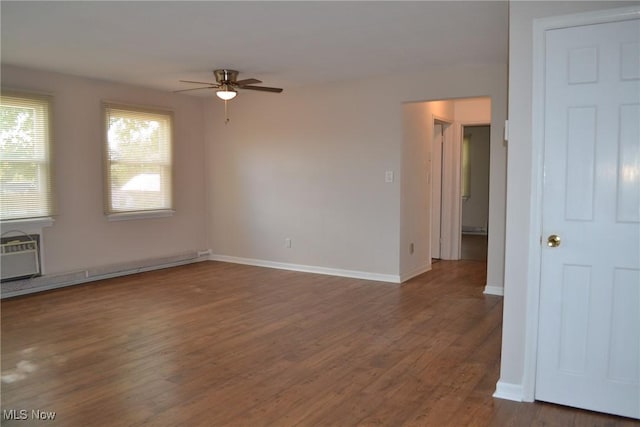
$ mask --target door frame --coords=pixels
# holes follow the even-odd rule
[[[429,224],[430,244],[430,258],[429,262],[433,262],[434,259],[441,259],[442,253],[442,243],[441,239],[442,229],[442,197],[443,187],[442,183],[443,175],[442,171],[443,165],[443,149],[442,142],[439,150],[440,156],[436,158],[434,149],[436,145],[436,127],[440,125],[440,137],[444,139],[444,122],[437,119],[434,116],[432,120],[432,131],[430,137],[430,153],[429,157],[431,162],[429,172],[431,175],[429,182],[430,200],[430,220]],[[439,185],[436,185],[436,178],[437,174],[434,173],[436,162],[440,172],[437,181]],[[435,213],[437,212],[438,226],[436,230],[435,223]],[[437,250],[433,240],[437,233]],[[438,191],[439,199],[436,195],[436,188]]]
[[[537,365],[539,306],[542,248],[542,202],[543,180],[544,125],[545,57],[546,53],[545,42],[545,33],[551,30],[622,21],[640,18],[640,6],[631,6],[622,8],[600,10],[591,12],[536,19],[533,24],[533,59],[532,82],[532,147],[531,202],[529,234],[529,248],[527,290],[526,324],[524,341],[525,347],[522,397],[524,401],[535,401],[535,382]]]
[[[436,124],[442,124],[444,142],[442,148],[440,163],[440,170],[441,174],[440,183],[440,260],[460,260],[461,222],[460,177],[461,171],[461,144],[456,136],[457,127],[454,119],[432,115],[432,123],[434,128]],[[433,227],[430,223],[430,232],[433,232]],[[433,178],[430,185],[433,187]],[[433,195],[433,188],[430,193]]]

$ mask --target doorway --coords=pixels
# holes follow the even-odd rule
[[[462,125],[462,141],[461,188],[462,210],[461,249],[461,259],[468,260],[487,261],[487,256],[489,213],[489,181],[490,137],[490,125],[482,124],[473,124],[471,125]]]
[[[462,203],[461,194],[461,175],[462,125],[481,125],[491,123],[492,98],[486,97],[476,97],[407,103],[403,105],[404,134],[403,139],[401,199],[400,269],[402,282],[430,270],[434,260],[460,260],[461,254]],[[487,261],[487,274],[501,266],[499,235],[503,229],[493,226],[492,231],[498,235],[489,235],[489,247]],[[499,219],[501,200],[498,190],[496,202],[491,204],[490,223]],[[497,151],[493,149],[500,137],[491,126],[492,157]],[[498,287],[487,285],[484,292],[502,294],[493,290]],[[496,186],[496,177],[491,175],[492,188]]]
[[[491,98],[464,98],[425,102],[427,110],[432,112],[432,121],[430,125],[429,140],[430,207],[429,234],[432,260],[449,260],[474,259],[486,262],[488,258],[489,190]],[[465,147],[465,135],[467,142],[466,146],[469,151],[463,156]],[[468,161],[465,170],[463,157]],[[463,249],[463,242],[468,243]],[[466,181],[467,188],[463,188]]]

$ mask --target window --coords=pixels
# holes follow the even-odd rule
[[[51,150],[50,112],[51,111],[50,97],[7,92],[3,91],[0,97],[0,219],[5,220],[30,219],[48,217],[53,214],[53,204],[50,154]]]
[[[172,208],[172,113],[167,111],[149,110],[111,104],[104,104],[106,126],[106,151],[105,160],[106,187],[105,214],[110,215],[140,213],[156,213],[169,212]]]

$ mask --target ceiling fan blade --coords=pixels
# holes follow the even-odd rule
[[[280,93],[284,90],[280,88],[269,87],[259,86],[242,86],[241,89],[247,89],[252,90],[269,92]]]
[[[262,81],[252,78],[248,79],[246,79],[233,82],[234,85],[241,86],[248,85],[262,83]]]
[[[204,87],[191,88],[189,89],[178,90],[172,91],[175,93],[188,91],[204,89],[214,89],[220,87],[218,86],[206,86]]]
[[[195,81],[185,80],[179,80],[180,82],[191,83],[201,84],[213,86],[217,87],[220,86],[216,83],[206,82]]]

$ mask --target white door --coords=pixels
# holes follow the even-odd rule
[[[443,125],[439,123],[434,123],[434,127],[432,143],[431,162],[431,192],[431,257],[437,259],[441,259],[441,220],[442,198],[442,156],[443,152],[442,148],[443,140]]]
[[[546,31],[544,167],[540,301],[535,399],[636,418],[640,418],[640,128],[640,20],[636,20],[590,25]],[[550,235],[560,236],[559,247],[546,246]]]

